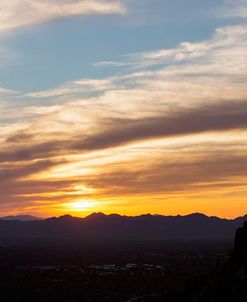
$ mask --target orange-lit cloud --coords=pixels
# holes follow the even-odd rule
[[[0,32],[12,30],[19,27],[40,23],[54,19],[68,16],[79,15],[124,13],[125,9],[120,0],[81,0],[6,0],[2,0],[1,3],[0,28]]]
[[[246,87],[247,69],[247,25],[239,25],[217,29],[212,39],[198,43],[184,42],[174,49],[140,53],[130,56],[123,62],[115,62],[127,67],[126,73],[103,79],[81,79],[44,91],[13,94],[5,90],[0,90],[1,97],[0,106],[2,115],[0,119],[1,142],[0,159],[0,208],[2,213],[36,213],[40,215],[61,214],[68,212],[84,215],[92,210],[133,214],[147,212],[167,214],[187,213],[195,211],[202,211],[208,214],[231,217],[247,213],[247,206],[245,200],[247,189],[247,162],[246,158],[247,146],[246,140],[247,128],[247,91]]]

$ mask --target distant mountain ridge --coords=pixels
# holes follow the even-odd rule
[[[42,220],[42,218],[37,217],[30,215],[17,215],[15,216],[8,216],[0,217],[0,220],[17,221],[29,221]]]
[[[203,214],[197,213],[184,216],[143,215],[134,217],[117,215],[117,214],[106,215],[102,213],[94,213],[84,218],[79,218],[66,215],[59,217],[54,217],[42,220],[34,220],[24,221],[8,219],[0,219],[0,240],[8,238],[15,239],[37,239],[48,240],[53,239],[74,241],[93,240],[168,240],[203,239],[233,239],[236,230],[247,220],[247,216],[237,218],[231,220],[214,217],[209,217]]]

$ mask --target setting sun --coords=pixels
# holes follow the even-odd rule
[[[76,211],[81,211],[91,209],[95,207],[96,207],[97,203],[93,201],[83,200],[79,201],[77,201],[69,204],[67,205],[69,209]]]

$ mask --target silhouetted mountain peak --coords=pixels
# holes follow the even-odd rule
[[[137,217],[142,218],[146,218],[155,217],[155,215],[151,215],[150,213],[146,213],[148,214],[144,214]]]
[[[56,219],[63,220],[74,220],[72,219],[76,218],[71,215],[68,214],[61,216]]]
[[[93,213],[89,215],[86,217],[84,218],[87,220],[98,220],[103,218],[110,217],[105,214],[101,212],[96,212],[94,213]]]
[[[206,215],[198,212],[197,213],[193,213],[185,216],[186,217],[190,218],[188,217],[197,218],[208,218],[210,217]]]
[[[72,215],[67,214],[62,216],[56,217],[47,218],[45,221],[52,222],[60,223],[65,222],[69,222],[73,223],[73,222],[81,219],[82,218],[77,218],[72,216]]]
[[[235,219],[241,221],[242,221],[244,225],[245,222],[247,222],[247,215],[242,216]]]

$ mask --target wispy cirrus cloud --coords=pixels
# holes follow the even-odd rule
[[[17,92],[18,91],[14,91],[14,90],[3,87],[0,87],[0,98],[2,96],[9,95],[13,95],[14,93],[14,96]]]
[[[67,95],[79,95],[88,94],[96,92],[100,92],[112,89],[114,88],[114,78],[109,78],[107,79],[81,79],[77,81],[73,81],[59,87],[45,91],[32,92],[27,94],[28,97],[41,98],[57,97]]]
[[[122,0],[2,0],[1,3],[0,26],[0,32],[12,30],[19,27],[45,22],[50,20],[68,16],[98,14],[110,14],[114,13],[121,14],[125,12],[125,8]]]
[[[243,61],[243,70],[246,66],[244,55],[247,45],[247,27],[244,23],[243,25],[228,26],[216,29],[212,39],[196,43],[187,42],[187,41],[181,43],[177,48],[169,49],[163,49],[147,52],[136,53],[123,57],[123,60],[117,61],[101,62],[95,63],[96,67],[118,66],[124,66],[136,69],[145,69],[160,66],[168,67],[167,70],[173,70],[175,66],[178,66],[174,72],[180,72],[189,65],[193,68],[192,72],[196,73],[197,71],[202,72],[202,65],[205,68],[204,73],[206,74],[210,67],[215,69],[218,67],[218,71],[225,74],[230,67],[240,68]],[[232,60],[228,59],[232,56]]]

